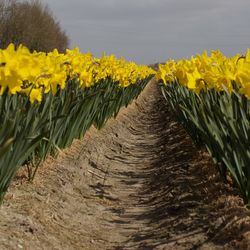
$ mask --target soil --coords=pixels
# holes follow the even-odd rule
[[[185,131],[176,121],[160,92],[159,86],[152,81],[138,98],[127,108],[122,109],[117,118],[110,120],[101,131],[91,128],[82,140],[75,140],[71,147],[59,153],[56,159],[50,157],[43,164],[39,170],[33,183],[27,182],[24,170],[18,174],[11,186],[0,209],[0,249],[129,249],[250,249],[250,213],[234,188],[219,177],[216,167],[205,149],[196,147]]]

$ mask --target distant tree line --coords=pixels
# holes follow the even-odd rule
[[[51,51],[56,48],[61,52],[65,51],[69,44],[69,39],[64,30],[62,30],[58,21],[54,18],[53,14],[47,5],[42,4],[39,0],[27,0],[23,1],[13,0],[0,0],[0,48],[6,48],[8,44],[13,43],[16,45],[22,44],[28,47],[32,51],[42,51],[47,52]]]

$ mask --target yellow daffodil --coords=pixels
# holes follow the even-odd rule
[[[29,97],[31,102],[37,101],[40,102],[42,97],[42,89],[45,94],[51,91],[54,95],[58,89],[64,89],[67,79],[78,79],[79,85],[82,87],[90,87],[107,78],[109,78],[123,87],[127,87],[131,84],[133,84],[140,80],[144,79],[150,75],[156,73],[151,69],[142,65],[137,65],[133,62],[128,63],[122,58],[118,59],[113,55],[108,56],[104,55],[100,58],[94,58],[91,53],[82,54],[77,47],[72,50],[66,50],[65,54],[59,53],[56,49],[49,53],[37,52],[32,53],[25,47],[21,45],[17,48],[15,48],[14,44],[10,44],[5,50],[0,50],[0,95],[4,93],[7,89],[10,96],[19,92],[29,95]],[[33,86],[31,88],[26,86]]]

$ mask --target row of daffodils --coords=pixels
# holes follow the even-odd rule
[[[0,199],[2,199],[18,169],[22,166],[26,167],[29,179],[33,179],[40,164],[49,154],[55,155],[59,149],[69,146],[75,138],[82,138],[88,129],[93,125],[100,130],[109,118],[117,115],[121,107],[126,106],[139,95],[146,85],[154,75],[162,82],[162,93],[180,121],[197,144],[205,144],[217,165],[220,172],[225,178],[229,176],[238,187],[246,203],[250,205],[250,66],[250,49],[244,56],[239,55],[229,58],[224,56],[218,51],[213,51],[210,56],[205,52],[188,60],[184,59],[179,61],[170,60],[160,65],[158,73],[146,66],[140,65],[117,58],[113,55],[96,58],[91,53],[81,54],[78,49],[68,50],[63,55],[56,50],[50,53],[31,52],[23,46],[16,48],[11,43],[6,50],[0,50]]]
[[[73,50],[67,50],[65,54],[61,54],[56,50],[50,53],[37,52],[31,53],[26,47],[22,46],[18,47],[16,51],[14,44],[10,44],[6,50],[0,50],[0,93],[2,95],[7,88],[9,94],[23,93],[29,96],[31,102],[37,101],[41,102],[43,93],[51,92],[55,95],[58,89],[65,89],[67,80],[77,79],[80,87],[85,88],[91,87],[100,81],[110,78],[111,81],[118,83],[120,87],[128,87],[129,85],[137,83],[138,80],[142,80],[154,73],[154,71],[145,66],[137,66],[134,62],[128,63],[123,59],[117,60],[114,55],[108,56],[104,56],[101,58],[94,58],[91,53],[85,54],[81,54],[77,47]]]
[[[167,101],[172,107],[177,117],[192,137],[197,143],[205,144],[208,150],[211,154],[222,176],[230,176],[233,181],[238,187],[246,204],[250,205],[250,50],[248,50],[244,56],[239,55],[229,58],[224,56],[218,51],[213,51],[210,56],[205,52],[188,60],[183,59],[177,62],[170,60],[164,64],[160,65],[156,77],[162,81],[162,92]]]
[[[182,85],[195,92],[198,93],[202,90],[214,89],[219,92],[225,90],[231,94],[233,89],[233,83],[236,82],[238,92],[250,98],[250,50],[248,50],[245,56],[237,55],[231,58],[227,58],[220,51],[213,51],[210,57],[205,51],[202,55],[198,55],[188,60],[181,60],[177,62],[170,60],[164,65],[159,66],[158,78],[161,78],[165,84],[168,82],[172,82],[176,80]]]
[[[67,50],[64,55],[55,50],[50,53],[35,52],[31,53],[26,47],[22,46],[16,48],[11,43],[6,50],[0,50],[0,119],[1,123],[0,130],[0,198],[2,199],[7,190],[12,179],[21,166],[27,166],[29,179],[33,179],[39,165],[48,154],[56,154],[60,148],[64,148],[71,144],[74,138],[82,138],[87,130],[92,125],[101,128],[110,117],[116,116],[122,106],[127,106],[133,99],[137,97],[156,72],[145,66],[140,66],[122,59],[116,59],[114,55],[97,58],[90,54],[81,54],[77,48],[73,50]]]

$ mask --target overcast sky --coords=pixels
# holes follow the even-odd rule
[[[48,5],[70,38],[71,42],[70,47],[78,46],[82,52],[90,51],[96,56],[100,56],[104,50],[108,54],[115,54],[117,57],[122,56],[128,60],[146,64],[165,61],[169,58],[178,59],[200,53],[205,49],[209,51],[216,49],[220,49],[225,55],[229,56],[239,53],[245,53],[246,49],[250,46],[250,0],[41,0]]]

